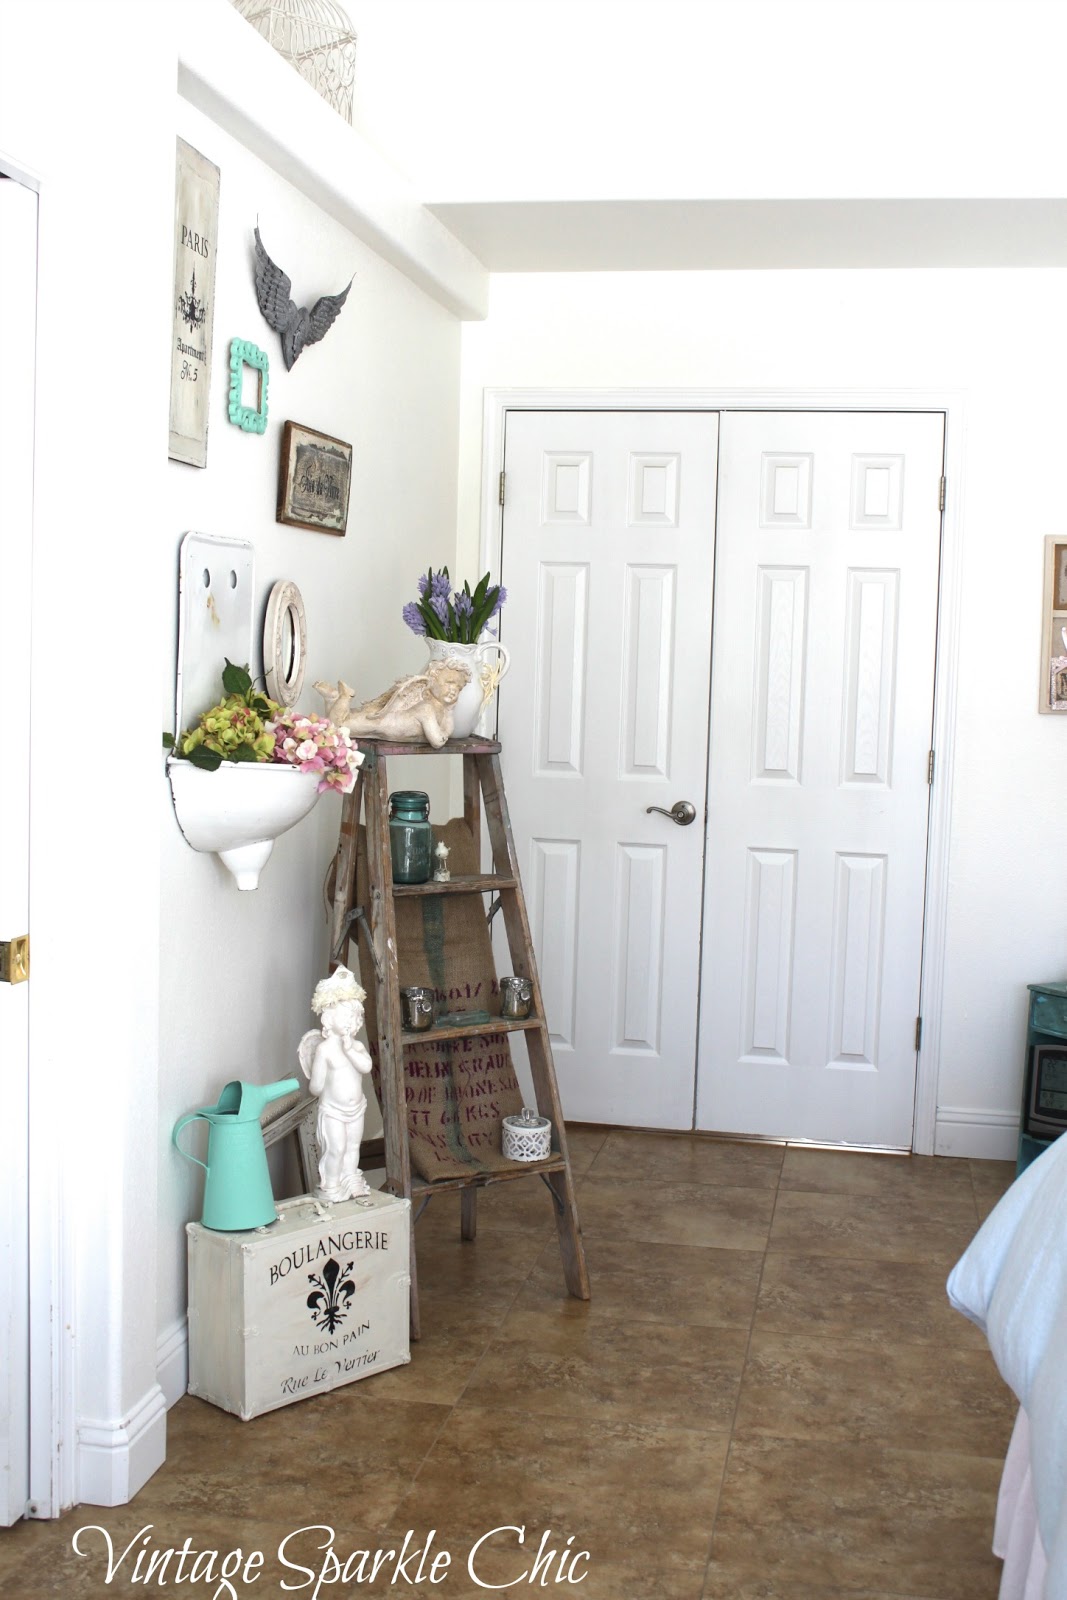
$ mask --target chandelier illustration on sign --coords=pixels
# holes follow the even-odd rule
[[[195,332],[206,320],[206,302],[196,298],[196,275],[194,267],[192,271],[190,290],[187,294],[183,293],[178,296],[177,307],[179,316],[189,327],[191,332]]]

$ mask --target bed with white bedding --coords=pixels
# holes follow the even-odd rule
[[[948,1278],[948,1294],[953,1305],[983,1330],[1001,1375],[1020,1402],[1020,1411],[1006,1460],[998,1505],[993,1549],[1005,1561],[1000,1600],[1067,1600],[1067,1136],[1061,1137],[1024,1171],[991,1213]]]

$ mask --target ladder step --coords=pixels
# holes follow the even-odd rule
[[[393,884],[394,897],[422,896],[493,892],[504,890],[513,890],[518,886],[515,878],[492,874],[458,875],[445,882],[429,881],[417,884]]]
[[[439,747],[420,742],[382,740],[360,735],[352,741],[366,753],[384,757],[389,756],[455,755],[478,756],[500,752],[501,747],[498,741],[473,736],[465,739],[451,739]]]
[[[449,1177],[431,1180],[413,1177],[411,1185],[411,1193],[413,1198],[424,1194],[483,1187],[520,1178],[527,1175],[538,1175],[566,1171],[566,1162],[561,1156],[555,1154],[544,1161],[538,1162],[515,1163],[511,1166],[459,1177]]]
[[[416,1045],[424,1042],[454,1038],[485,1036],[507,1032],[539,1029],[544,1025],[542,1019],[534,1017],[526,1019],[507,1019],[492,1015],[489,1020],[473,1025],[452,1025],[427,1029],[415,1032],[405,1031],[401,1034],[402,1045]]]

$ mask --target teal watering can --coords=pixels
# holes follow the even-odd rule
[[[235,1080],[225,1085],[216,1106],[201,1109],[180,1118],[173,1130],[172,1141],[180,1153],[206,1169],[202,1225],[217,1231],[242,1231],[264,1226],[277,1220],[261,1125],[259,1119],[267,1103],[301,1089],[297,1078],[288,1078],[263,1086]],[[207,1163],[201,1161],[180,1146],[179,1133],[189,1122],[203,1118],[209,1125]]]

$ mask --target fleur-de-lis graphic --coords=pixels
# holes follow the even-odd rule
[[[330,1258],[322,1269],[321,1277],[316,1274],[308,1274],[308,1281],[317,1286],[307,1298],[307,1305],[311,1312],[313,1323],[331,1333],[335,1331],[346,1315],[356,1287],[351,1276],[353,1263],[349,1262],[343,1271],[335,1259]]]
[[[192,332],[202,325],[206,318],[206,306],[203,300],[197,300],[196,295],[195,267],[192,272],[190,293],[178,295],[178,310],[181,317],[188,325]]]

